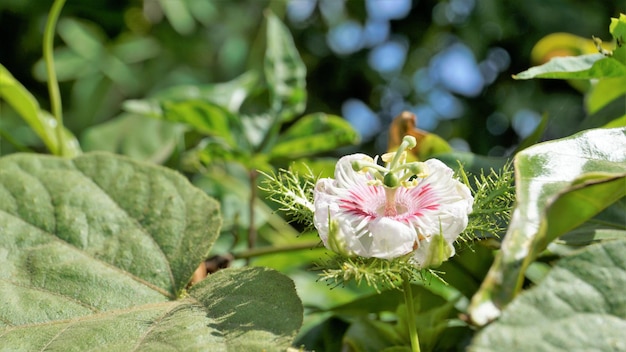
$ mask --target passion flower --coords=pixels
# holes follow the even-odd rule
[[[415,138],[406,136],[397,152],[383,155],[384,166],[378,164],[378,160],[363,154],[353,154],[342,157],[337,163],[333,179],[324,178],[317,181],[314,191],[314,223],[324,244],[327,248],[343,255],[381,258],[390,260],[404,256],[419,268],[434,267],[454,255],[454,242],[468,224],[468,215],[472,210],[473,198],[468,187],[454,178],[454,171],[438,160],[432,159],[422,162],[406,162],[406,150],[415,146]]]

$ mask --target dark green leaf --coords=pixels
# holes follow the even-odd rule
[[[218,331],[228,342],[228,349],[234,351],[248,351],[277,350],[281,346],[287,346],[292,342],[302,323],[303,315],[302,305],[295,291],[294,283],[287,277],[273,270],[265,268],[248,268],[244,269],[219,271],[191,289],[189,294],[205,306],[208,313],[207,317],[214,322],[208,326]]]
[[[339,147],[357,143],[359,139],[357,132],[353,129],[349,123],[340,117],[321,113],[317,113],[304,116],[301,118],[283,134],[279,138],[277,143],[271,151],[271,158],[294,158],[307,156],[337,149]]]
[[[620,351],[626,349],[624,334],[626,330],[626,301],[622,292],[626,284],[626,240],[619,240],[590,246],[583,251],[561,260],[538,286],[520,295],[504,310],[500,319],[488,326],[475,337],[469,350],[474,351],[595,351]]]
[[[364,296],[356,299],[348,303],[337,306],[326,310],[339,315],[368,315],[372,313],[395,312],[400,304],[405,301],[403,292],[397,289],[391,289],[382,292]],[[442,297],[431,292],[422,285],[415,285],[411,285],[416,297],[416,306],[425,308],[439,306],[447,303]]]
[[[344,335],[344,344],[350,347],[348,350],[362,352],[377,352],[382,351],[386,348],[396,346],[408,345],[408,341],[403,341],[402,337],[394,325],[387,322],[365,318],[359,318],[352,323]]]
[[[347,322],[335,317],[326,319],[317,324],[296,340],[295,345],[298,346],[304,346],[305,350],[309,351],[340,351],[342,347],[342,337],[349,326]]]
[[[486,174],[490,169],[497,170],[501,170],[509,160],[508,158],[498,157],[489,157],[467,152],[450,152],[452,153],[438,154],[434,156],[434,157],[440,160],[453,169],[457,169],[459,166],[459,162],[462,164],[464,169],[469,172],[476,175],[480,175],[482,169]]]

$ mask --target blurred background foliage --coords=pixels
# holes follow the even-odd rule
[[[376,1],[298,0],[203,1],[199,0],[148,0],[144,1],[67,1],[59,24],[56,55],[59,78],[62,82],[66,126],[80,138],[85,150],[85,130],[119,115],[125,99],[142,98],[171,85],[213,83],[231,80],[249,69],[262,66],[263,50],[263,10],[269,7],[288,24],[307,69],[308,112],[323,112],[343,116],[362,134],[362,145],[357,147],[376,154],[386,149],[386,130],[393,117],[405,109],[417,113],[419,128],[434,132],[450,142],[454,148],[485,155],[502,156],[508,153],[538,125],[544,112],[550,118],[544,138],[551,139],[571,134],[585,115],[581,94],[563,81],[513,81],[509,76],[530,67],[532,47],[547,34],[565,32],[589,39],[594,35],[608,41],[608,18],[619,15],[619,2],[608,0],[590,2],[569,0],[533,1],[458,0],[442,1],[381,0]],[[5,0],[0,3],[0,62],[48,108],[41,57],[41,37],[49,3],[40,1]],[[1,128],[22,145],[38,147],[36,137],[3,105]],[[574,54],[579,50],[574,43],[556,38],[548,52]],[[3,138],[1,153],[11,153],[15,148]]]

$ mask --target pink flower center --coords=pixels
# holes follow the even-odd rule
[[[387,217],[394,217],[398,215],[407,212],[408,208],[402,204],[396,203],[396,192],[399,188],[393,188],[393,189],[385,187],[385,198],[386,196],[384,207],[385,208],[381,207],[377,210],[377,214]]]
[[[437,210],[440,205],[435,193],[429,184],[409,189],[400,187],[393,189],[382,186],[373,186],[365,185],[351,189],[347,196],[341,199],[340,207],[347,213],[356,216],[373,219],[373,218],[386,217],[393,218],[400,221],[406,221],[413,217],[418,217],[422,216],[424,211],[430,211]]]

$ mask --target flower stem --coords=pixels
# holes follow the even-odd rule
[[[55,0],[49,13],[44,32],[43,48],[43,52],[48,79],[48,88],[50,96],[51,106],[52,113],[56,120],[57,151],[52,151],[58,155],[63,156],[65,152],[64,148],[65,144],[64,138],[62,108],[59,87],[54,65],[53,50],[54,34],[57,21],[66,0]]]
[[[418,334],[416,325],[415,320],[415,310],[412,289],[409,276],[405,276],[403,279],[403,287],[404,295],[407,311],[407,322],[408,328],[411,344],[411,352],[420,352],[420,348]]]

